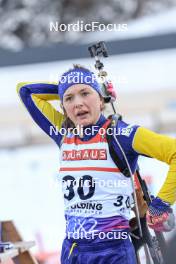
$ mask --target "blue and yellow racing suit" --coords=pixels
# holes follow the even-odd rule
[[[71,180],[76,182],[89,180],[93,185],[85,190],[86,192],[79,186],[76,191],[73,185],[63,186],[63,191],[65,203],[66,235],[71,239],[64,242],[62,258],[65,259],[72,242],[75,243],[74,237],[75,231],[78,236],[78,242],[80,237],[85,238],[85,232],[89,235],[112,231],[114,232],[119,231],[121,232],[129,229],[130,196],[132,191],[129,180],[118,169],[111,158],[107,142],[105,137],[99,135],[98,130],[93,134],[85,135],[81,138],[70,133],[65,137],[60,133],[51,133],[51,127],[55,128],[59,131],[62,127],[64,116],[54,108],[50,102],[52,100],[59,100],[57,84],[47,83],[19,83],[17,89],[19,96],[33,119],[45,133],[51,137],[60,148],[60,176],[65,183]],[[129,132],[118,134],[118,139],[126,155],[132,171],[135,171],[139,154],[154,158],[167,163],[170,167],[165,181],[157,196],[172,205],[176,200],[176,139],[155,133],[143,127],[127,124],[123,121],[117,122],[117,131],[125,129]],[[106,185],[97,186],[95,179],[100,181],[105,178],[117,183],[117,188],[113,188]],[[95,125],[99,128],[107,128],[108,121],[102,114]],[[119,158],[123,160],[122,154],[119,150],[112,136],[112,143],[118,154]],[[123,261],[117,263],[135,263],[134,257],[128,262]],[[81,263],[77,259],[73,260],[74,254],[70,263]],[[82,247],[83,253],[88,241]],[[118,185],[118,181],[124,184],[124,186]],[[90,255],[83,254],[86,258]],[[117,260],[117,255],[112,262]],[[128,185],[128,189],[123,187]],[[65,260],[61,263],[67,263]],[[105,254],[110,257],[109,253]]]

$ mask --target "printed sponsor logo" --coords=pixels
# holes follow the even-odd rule
[[[101,203],[80,203],[76,204],[70,207],[73,209],[83,209],[98,210],[98,211],[102,210],[103,206]]]
[[[106,149],[85,149],[83,150],[79,150],[63,151],[63,157],[62,155],[63,160],[107,160],[107,154]]]

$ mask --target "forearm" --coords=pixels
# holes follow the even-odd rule
[[[61,128],[64,118],[63,114],[59,113],[51,104],[49,101],[52,100],[59,100],[58,92],[58,88],[56,84],[46,83],[36,83],[32,84],[26,83],[19,83],[17,87],[17,91],[23,103],[33,119],[39,126],[46,133],[59,144],[60,139],[61,141],[61,137],[60,133],[57,137],[54,135],[50,136],[50,130],[51,126],[53,126],[59,129]]]
[[[25,82],[21,82],[17,84],[17,92],[22,100],[22,101],[25,100],[26,96],[30,96],[32,94],[36,95],[37,97],[46,101],[53,100],[59,100],[58,91],[58,85],[55,83],[35,83]]]
[[[170,203],[170,204],[174,204],[174,203],[176,200],[176,159],[174,160],[173,158],[172,164],[170,166],[166,179],[159,192],[157,196],[163,200]]]

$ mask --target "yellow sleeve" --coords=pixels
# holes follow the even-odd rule
[[[48,89],[45,89],[41,88],[37,90],[41,91],[41,93],[34,93],[36,92],[32,89],[36,88],[37,84],[42,84],[40,83],[21,82],[17,84],[17,91],[25,106],[32,116],[34,119],[35,115],[35,108],[32,109],[32,104],[30,104],[30,98],[35,105],[36,109],[38,109],[43,117],[47,119],[53,126],[57,126],[58,129],[60,129],[64,120],[64,115],[56,110],[52,104],[48,101],[55,100],[60,100],[58,94],[59,93],[51,94],[53,93],[48,93]],[[26,92],[20,95],[20,92],[22,88],[26,89],[27,90],[28,89],[28,92]],[[43,84],[53,85],[57,85],[56,83],[52,83],[46,82]],[[28,88],[28,84],[31,84],[35,86],[33,87]],[[40,127],[40,119],[38,119],[39,121],[37,122]],[[28,96],[28,100],[24,100],[27,98]],[[47,94],[46,91],[46,90],[47,90]],[[28,102],[26,103],[23,102]]]
[[[41,99],[41,97],[37,95],[32,95],[32,99],[36,106],[41,112],[52,124],[53,125],[59,129],[60,129],[64,120],[64,115],[57,111],[47,100]]]
[[[176,139],[168,136],[158,134],[147,129],[142,127],[139,127],[136,132],[135,137],[134,135],[133,146],[134,150],[141,154],[157,159],[166,163],[169,165],[169,171],[168,171],[166,179],[157,196],[169,203],[172,204],[176,201]]]

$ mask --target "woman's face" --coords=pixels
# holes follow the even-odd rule
[[[63,99],[63,106],[65,110],[67,115],[74,124],[75,126],[79,125],[86,126],[91,124],[95,124],[98,120],[103,106],[103,100],[99,95],[91,86],[83,84],[75,84],[68,88],[64,94]]]

